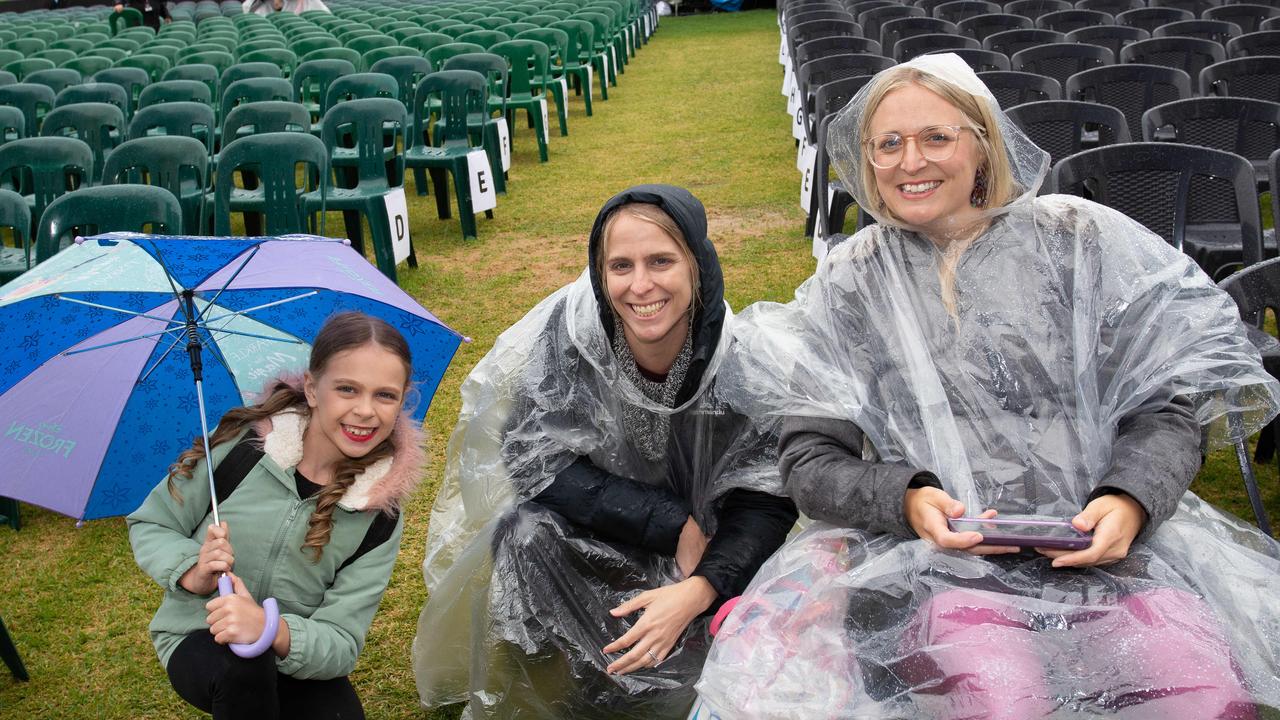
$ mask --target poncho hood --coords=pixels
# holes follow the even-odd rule
[[[598,305],[601,325],[612,341],[614,323],[606,288],[598,270],[605,223],[618,208],[626,204],[639,203],[655,205],[672,218],[681,230],[698,266],[700,303],[690,324],[693,337],[693,355],[689,370],[677,395],[676,404],[683,403],[696,391],[718,345],[725,323],[724,282],[717,254],[708,236],[706,211],[702,203],[686,189],[664,184],[647,184],[632,187],[619,193],[606,202],[597,216],[590,234],[588,271],[592,288]]]

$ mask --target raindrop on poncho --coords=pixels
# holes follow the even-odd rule
[[[862,183],[859,129],[872,81],[833,122],[830,152],[846,187],[879,222],[835,248],[789,304],[760,303],[737,317],[738,345],[720,374],[729,399],[753,413],[853,423],[864,434],[861,458],[932,472],[971,515],[991,506],[1001,512],[1071,519],[1100,486],[1116,486],[1146,500],[1149,521],[1124,560],[1104,567],[1056,570],[1045,557],[1029,554],[983,557],[938,548],[915,537],[901,516],[902,487],[882,502],[842,508],[847,528],[815,521],[766,563],[720,632],[697,688],[708,706],[731,718],[830,718],[1071,717],[1095,714],[1126,718],[1253,717],[1254,702],[1280,708],[1280,550],[1274,541],[1185,491],[1197,464],[1196,435],[1208,450],[1252,433],[1276,413],[1277,384],[1264,370],[1232,303],[1186,256],[1119,212],[1076,197],[1036,196],[1048,159],[1011,123],[976,76],[954,55],[920,57],[907,64],[959,86],[988,104],[1005,141],[1017,191],[1011,203],[984,212],[989,225],[963,253],[955,269],[954,315],[943,304],[935,245],[870,201]],[[1169,436],[1151,430],[1163,413],[1191,420],[1189,448],[1161,445]],[[832,496],[868,497],[835,474],[824,479]],[[787,485],[803,512],[812,503],[797,490],[794,472]],[[1189,473],[1174,467],[1190,453]]]
[[[593,261],[575,282],[553,293],[502,335],[461,386],[463,406],[447,451],[445,476],[432,512],[424,568],[429,599],[421,614],[413,654],[415,678],[424,707],[467,701],[468,717],[683,718],[694,700],[693,688],[710,643],[706,617],[694,621],[659,667],[610,676],[603,669],[617,657],[603,655],[602,648],[625,633],[637,617],[612,618],[608,611],[639,592],[683,580],[670,551],[655,552],[638,543],[613,541],[528,501],[584,460],[610,475],[600,492],[599,511],[617,520],[616,536],[643,535],[654,521],[624,501],[638,495],[624,486],[633,481],[680,498],[679,523],[691,515],[706,533],[739,538],[735,548],[755,547],[755,558],[733,587],[717,588],[723,599],[742,592],[755,568],[780,545],[795,517],[794,506],[781,495],[774,430],[754,423],[718,399],[717,373],[731,341],[732,315],[723,299],[723,284],[701,204],[686,191],[666,186],[640,186],[616,196],[601,212],[590,240],[594,259],[606,215],[625,200],[659,205],[680,226],[698,265],[701,303],[691,323],[692,345],[683,382],[670,407],[652,400],[635,386],[613,349],[614,323]],[[745,528],[717,527],[722,507],[735,489],[765,493],[786,507],[771,544],[741,535]]]

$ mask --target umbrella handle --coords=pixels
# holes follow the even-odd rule
[[[238,656],[242,658],[253,658],[259,656],[270,647],[276,636],[279,624],[279,612],[276,598],[266,598],[262,605],[266,615],[266,621],[262,634],[254,643],[231,643],[230,648]],[[218,580],[219,596],[227,596],[233,594],[232,579],[224,573]]]

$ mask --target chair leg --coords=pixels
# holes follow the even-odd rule
[[[446,168],[438,168],[432,167],[430,171],[431,180],[435,190],[438,215],[438,219],[449,219],[451,216],[447,172]]]
[[[397,281],[394,251],[388,229],[388,219],[386,211],[386,207],[381,198],[374,198],[367,201],[364,213],[368,220],[376,264],[381,272],[394,282]],[[357,226],[359,222],[360,212],[354,210]]]
[[[505,195],[507,191],[505,173],[502,167],[500,140],[496,123],[490,123],[486,122],[483,131],[483,144],[490,163],[491,169],[493,175],[495,192],[499,195]],[[507,130],[510,132],[510,125]]]
[[[1237,440],[1235,444],[1237,458],[1248,497],[1260,530],[1268,536],[1272,537],[1272,532],[1266,512],[1259,491],[1247,448],[1244,440]]]
[[[428,182],[426,170],[420,167],[414,167],[413,171],[416,194],[421,197],[428,196]]]
[[[534,108],[530,107],[527,111],[529,122],[534,130],[539,150],[539,156],[540,162],[548,162],[549,158],[546,138],[548,131],[543,121],[540,108],[536,112]]]
[[[20,681],[29,681],[29,676],[14,644],[1,619],[0,621],[0,656],[15,678]]]
[[[465,157],[454,161],[452,171],[458,203],[461,226],[464,240],[470,239],[474,240],[478,237],[471,194],[468,165]]]
[[[567,107],[564,89],[558,81],[551,84],[551,93],[556,105],[560,131],[560,136],[564,137],[568,135],[567,122]]]
[[[6,497],[0,497],[0,524],[8,524],[16,531],[20,530],[21,526],[20,509],[18,501],[14,499]]]

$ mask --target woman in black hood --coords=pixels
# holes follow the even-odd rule
[[[588,268],[578,280],[547,298],[501,337],[463,385],[463,410],[449,446],[446,475],[433,511],[424,569],[430,596],[422,613],[414,648],[414,669],[424,706],[466,701],[473,717],[685,717],[709,643],[707,618],[726,600],[740,593],[766,558],[780,545],[797,516],[779,481],[773,428],[758,426],[718,399],[714,378],[731,342],[732,315],[724,303],[722,276],[701,203],[683,188],[644,184],[620,193],[603,206],[590,235]]]

